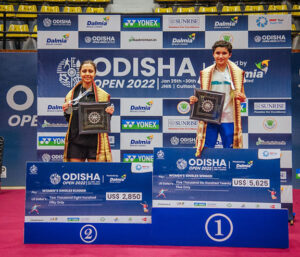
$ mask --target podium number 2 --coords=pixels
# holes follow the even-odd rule
[[[91,243],[95,241],[97,237],[97,229],[92,225],[88,224],[88,225],[83,226],[80,231],[80,237],[83,242],[87,243]]]
[[[92,228],[86,228],[88,229],[84,230],[85,237],[83,238],[86,240],[90,240],[92,237],[92,233],[93,233],[91,229]]]

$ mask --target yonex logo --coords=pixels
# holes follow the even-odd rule
[[[123,123],[123,127],[126,128],[132,128],[135,123],[135,121],[126,121],[124,125]]]
[[[133,27],[136,21],[137,20],[128,20],[124,23],[126,26],[130,26]]]
[[[126,162],[131,161],[129,162],[133,162],[136,158],[136,155],[127,155],[127,157],[125,159]]]
[[[41,144],[49,144],[51,142],[51,138],[43,138],[39,141],[40,143]]]
[[[123,23],[123,27],[126,28],[160,28],[160,18],[139,18],[135,19],[129,18],[125,18]]]

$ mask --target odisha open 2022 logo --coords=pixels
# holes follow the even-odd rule
[[[59,62],[57,69],[57,73],[59,77],[59,82],[64,86],[69,88],[73,88],[80,80],[79,69],[80,65],[80,61],[74,57],[69,57],[71,58],[66,58]]]

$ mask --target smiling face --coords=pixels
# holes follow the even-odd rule
[[[85,64],[83,64],[80,71],[80,75],[82,79],[83,83],[83,84],[87,85],[91,85],[96,74],[96,73],[95,69],[93,65],[89,63]]]
[[[232,54],[230,53],[226,47],[217,47],[214,52],[213,55],[214,58],[217,66],[217,68],[221,68],[222,69],[226,68],[228,61]]]

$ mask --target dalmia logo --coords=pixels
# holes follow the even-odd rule
[[[60,38],[47,38],[46,43],[48,45],[62,45],[68,42],[70,35],[69,33],[62,35],[62,37]]]
[[[110,19],[110,17],[108,16],[106,17],[105,18],[104,16],[103,21],[87,21],[87,26],[103,26],[107,25],[107,24]]]
[[[150,107],[153,105],[153,101],[152,100],[148,102],[145,104]]]
[[[110,183],[121,183],[125,181],[127,176],[128,175],[124,174],[119,178],[117,178],[111,177],[109,180]]]
[[[189,34],[186,38],[179,37],[181,38],[173,38],[172,41],[172,45],[185,45],[192,44],[194,41],[196,37],[196,33],[191,33],[193,34]]]
[[[261,70],[266,74],[268,70],[269,62],[271,60],[264,60],[258,63],[255,63],[256,67]]]
[[[237,163],[236,165],[236,169],[247,169],[252,167],[253,165],[253,161],[251,160],[252,161],[248,161],[247,164],[241,164]]]
[[[194,41],[196,36],[196,34],[194,33],[191,34],[187,36]]]
[[[137,105],[131,105],[130,107],[130,111],[133,112],[141,112],[150,111],[153,104],[153,103],[152,99],[151,101],[146,102],[145,106]]]
[[[151,135],[146,138],[151,141],[152,141],[152,140],[154,137],[155,136]]]
[[[150,145],[154,137],[153,135],[149,135],[151,136],[147,136],[145,140],[139,140],[141,139],[135,140],[136,139],[131,139],[130,144],[131,145]]]
[[[230,17],[230,21],[215,21],[214,26],[215,29],[223,28],[224,29],[228,29],[234,27],[235,27],[238,22],[238,17],[236,16],[231,18]]]
[[[231,21],[237,23],[238,21],[238,17],[236,16],[232,18],[231,17]]]
[[[247,82],[254,82],[254,79],[259,78],[264,78],[264,75],[266,75],[268,71],[269,67],[269,64],[270,60],[263,60],[263,61],[256,63],[255,62],[255,66],[259,69],[255,69],[252,71],[245,71],[245,77],[247,80]]]
[[[70,36],[70,34],[68,33],[64,35],[63,34],[63,38],[66,40],[68,40]]]
[[[64,36],[63,34],[61,38],[49,38],[48,36],[46,43],[48,45],[59,45],[66,44],[68,41],[70,37],[70,34],[65,34]]]

